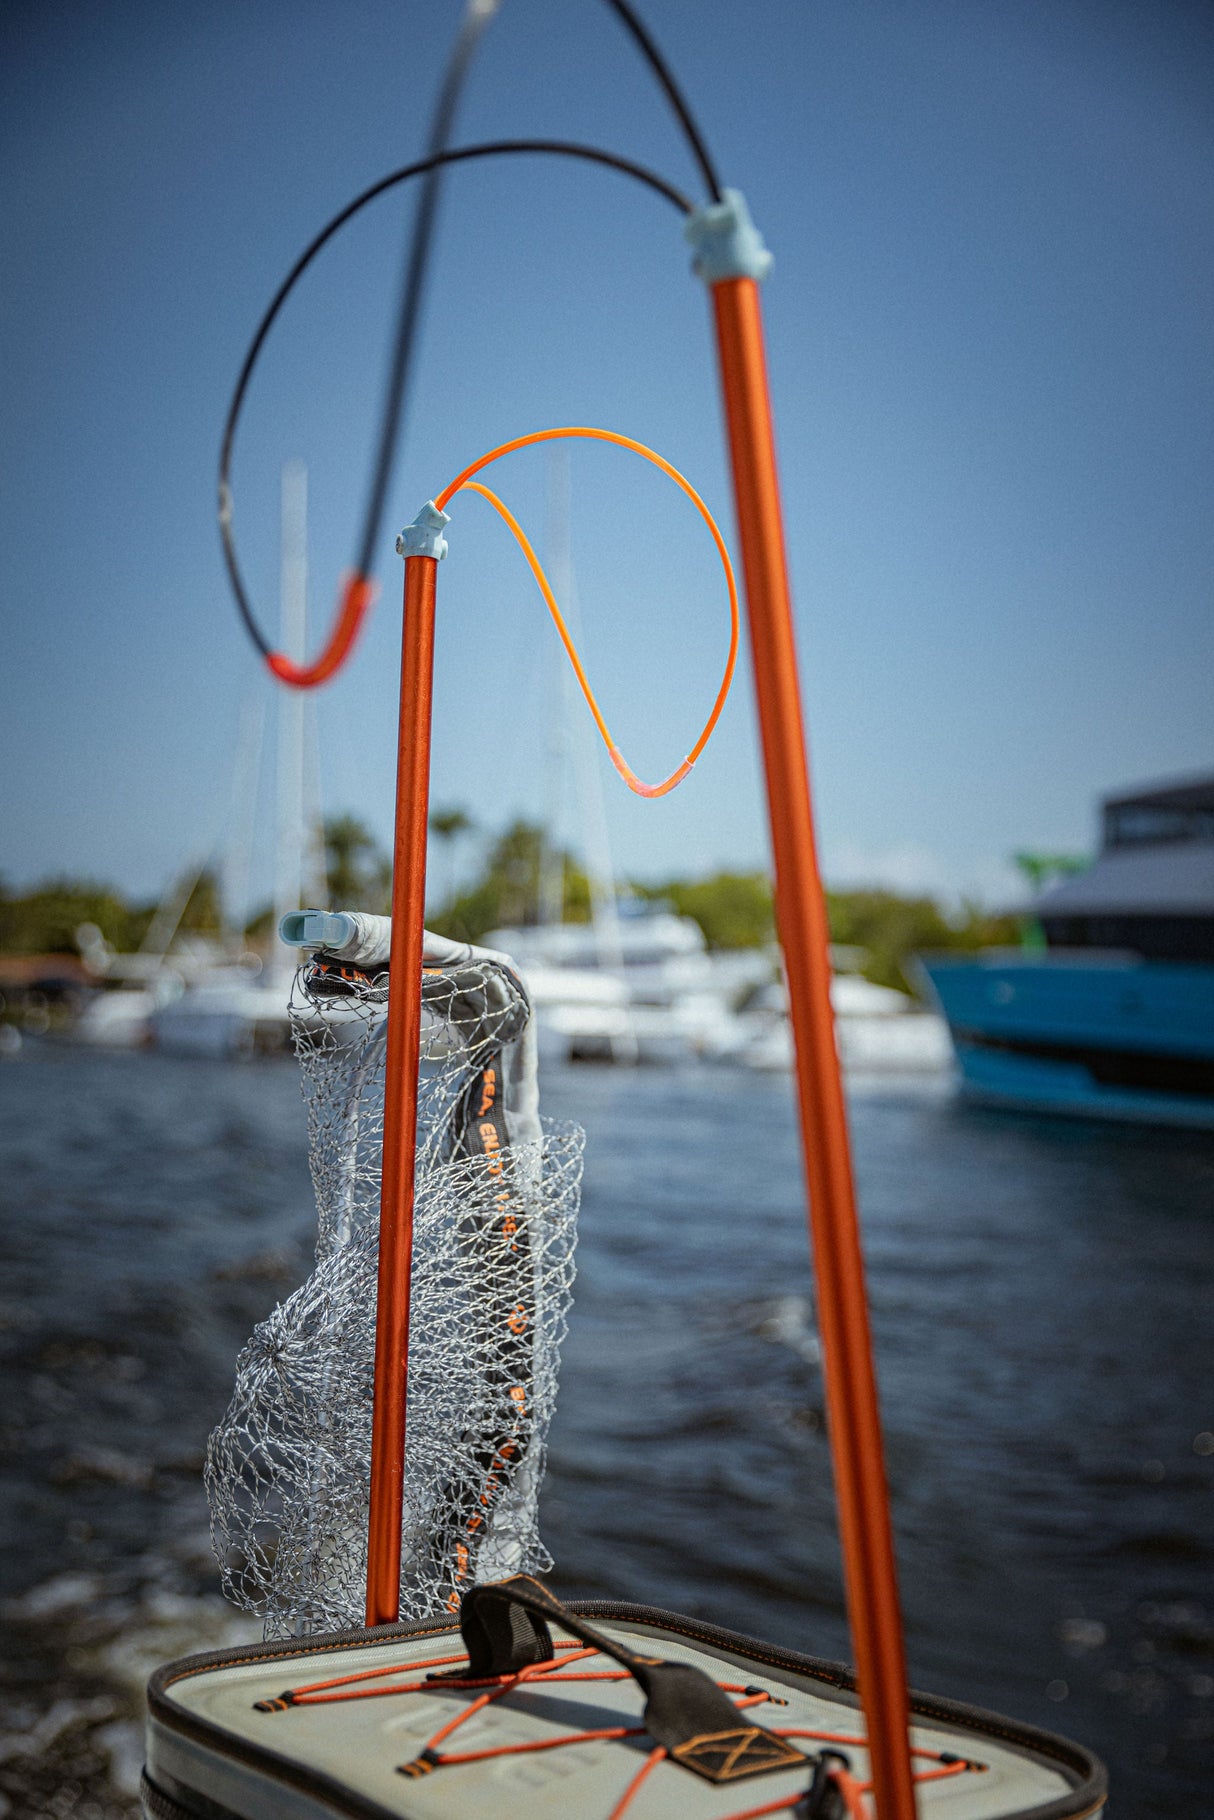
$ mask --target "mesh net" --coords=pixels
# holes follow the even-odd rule
[[[539,1120],[534,1103],[534,1047],[526,998],[511,971],[490,961],[427,970],[424,979],[402,1546],[401,1617],[455,1610],[470,1583],[552,1565],[537,1532],[536,1510],[571,1292],[583,1140],[580,1129]],[[292,1030],[302,1072],[318,1227],[315,1269],[304,1284],[258,1326],[238,1358],[235,1395],[208,1445],[206,1479],[213,1537],[228,1597],[264,1617],[267,1638],[362,1624],[366,1581],[387,980],[320,964],[297,975],[291,1003]]]

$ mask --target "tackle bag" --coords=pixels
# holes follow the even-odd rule
[[[731,1820],[783,1811],[804,1820],[870,1820],[869,1761],[852,1670],[650,1607],[596,1600],[563,1605],[530,1575],[469,1589],[458,1620],[423,1620],[197,1655],[164,1666],[151,1678],[143,1807],[148,1820],[511,1820],[672,1820],[673,1815]],[[1104,1810],[1106,1773],[1091,1753],[1061,1737],[937,1696],[912,1695],[912,1761],[921,1820],[1088,1820]]]

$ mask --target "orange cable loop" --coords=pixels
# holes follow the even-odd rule
[[[637,440],[608,430],[579,426],[534,432],[500,445],[462,471],[434,501],[441,512],[459,490],[472,490],[486,499],[505,521],[519,545],[544,598],[583,695],[615,769],[633,793],[646,798],[658,798],[673,790],[690,772],[713,734],[731,687],[739,646],[739,608],[735,577],[723,538],[705,502],[683,475],[661,456]],[[724,569],[730,601],[730,644],[724,675],[708,719],[686,759],[666,778],[655,786],[644,783],[631,768],[614,741],[590,685],[578,653],[546,575],[524,531],[503,501],[473,476],[504,455],[545,441],[580,438],[604,441],[629,449],[651,462],[673,480],[699,511],[712,537]]]
[[[668,793],[686,778],[711,738],[731,688],[739,648],[739,606],[734,572],[722,535],[704,500],[674,466],[641,442],[616,432],[576,425],[531,433],[499,446],[462,471],[434,502],[443,511],[456,492],[467,489],[483,496],[503,518],[521,548],[545,600],[584,697],[616,771],[633,793],[652,800]],[[545,441],[580,438],[610,442],[643,456],[673,480],[699,511],[712,537],[724,569],[730,602],[730,645],[723,678],[704,728],[686,758],[667,778],[652,786],[639,778],[613,740],[552,589],[526,534],[503,501],[473,476],[504,455]],[[379,588],[373,580],[356,574],[344,580],[339,608],[328,642],[314,662],[300,664],[282,652],[271,652],[265,661],[273,677],[288,686],[301,689],[316,688],[331,679],[348,661]]]

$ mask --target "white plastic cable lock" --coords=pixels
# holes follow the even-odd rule
[[[692,269],[708,285],[730,278],[747,277],[762,282],[771,271],[773,258],[751,218],[745,198],[740,191],[725,188],[722,202],[707,204],[692,212],[684,222],[684,236],[694,249]]]
[[[390,954],[391,938],[391,920],[387,917],[368,913],[307,909],[285,914],[279,924],[279,938],[289,946],[323,950],[339,959],[364,967],[386,965]]]
[[[339,949],[357,933],[354,918],[347,913],[307,909],[283,914],[279,924],[279,939],[287,945],[301,947]]]
[[[396,552],[403,557],[424,556],[440,560],[446,556],[448,549],[447,541],[442,535],[442,530],[450,521],[449,515],[439,509],[431,500],[421,508],[414,521],[401,532],[396,541]]]

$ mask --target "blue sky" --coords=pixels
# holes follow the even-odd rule
[[[1214,652],[1214,22],[1208,9],[1159,0],[753,1],[744,14],[721,0],[647,0],[646,17],[681,76],[727,182],[742,187],[777,259],[765,300],[816,800],[828,876],[999,897],[1015,847],[1086,847],[1102,789],[1211,767]],[[358,189],[418,153],[459,5],[358,0],[103,6],[48,0],[6,8],[0,21],[0,350],[5,475],[0,504],[0,600],[4,621],[0,874],[11,887],[54,873],[88,874],[151,895],[216,836],[228,800],[243,703],[271,696],[227,596],[212,513],[222,417],[247,339],[283,271],[317,227]],[[682,467],[733,533],[707,314],[672,209],[611,174],[535,160],[465,170],[448,183],[391,531],[481,450],[528,429],[581,420],[637,435]],[[325,624],[361,511],[409,202],[399,194],[368,211],[321,259],[275,334],[251,397],[236,462],[236,528],[265,622],[276,621],[278,473],[289,457],[309,464],[312,623]],[[571,461],[572,533],[588,663],[616,735],[641,775],[664,774],[687,749],[711,700],[724,650],[725,604],[710,545],[669,484],[617,453],[579,447]],[[481,501],[460,500],[441,579],[433,796],[490,826],[546,808],[556,707],[551,635],[526,570]],[[588,139],[640,158],[694,192],[697,176],[656,89],[609,10],[594,0],[503,0],[464,95],[460,139],[547,134]],[[767,845],[746,669],[717,736],[688,785],[655,805],[604,779],[617,868],[643,878],[764,862]],[[375,621],[352,666],[317,703],[323,803],[390,830],[400,568],[387,537]],[[542,543],[549,473],[541,453],[498,466],[494,483]],[[255,895],[271,871],[268,784],[261,782]]]

